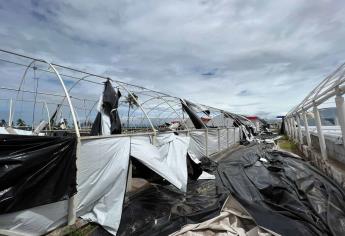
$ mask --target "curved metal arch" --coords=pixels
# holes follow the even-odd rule
[[[97,100],[92,106],[87,115],[85,119],[86,121],[89,117],[89,116],[93,110],[95,106],[98,102]]]
[[[17,93],[16,100],[18,99],[18,96],[24,81],[29,68],[37,61],[45,63],[53,70],[64,91],[65,95],[67,98],[71,113],[78,142],[78,146],[79,146],[80,140],[80,134],[76,117],[75,111],[68,92],[64,83],[64,82],[59,73],[54,66],[50,63],[44,60],[38,60],[34,59],[27,67],[22,77],[20,85]],[[69,200],[68,219],[68,224],[74,224],[74,223],[76,219],[75,204],[75,199],[73,195]],[[78,156],[78,148],[77,146],[77,158]],[[13,115],[14,114],[14,110],[13,109],[12,114]]]
[[[20,92],[25,79],[28,71],[34,63],[38,61],[38,60],[35,59],[33,60],[27,65],[22,77],[21,80],[16,96],[16,98],[14,102],[13,107],[10,118],[13,119],[16,107],[16,105],[19,95]],[[9,120],[9,127],[12,127],[13,120]]]
[[[340,66],[333,72],[318,84],[298,105],[294,107],[287,113],[287,117],[294,115],[294,114],[299,112],[302,110],[307,110],[312,107],[314,103],[324,99],[329,95],[331,95],[332,91],[332,89],[338,86],[343,83],[344,83],[345,67],[345,63],[344,63]]]
[[[120,81],[115,80],[111,80],[118,83],[124,84],[128,86],[133,86],[131,87],[139,88],[145,91],[149,91],[154,93],[163,95],[174,98],[179,99],[181,98],[179,98],[174,96],[161,92],[146,88],[141,86],[135,85]],[[103,77],[97,76],[101,78]]]
[[[157,99],[159,99],[159,97],[157,96],[153,97],[151,94],[151,98],[148,99],[141,103],[141,105],[143,105],[150,101]],[[133,109],[132,113],[130,114],[130,118],[138,108],[137,106],[135,109]]]
[[[148,102],[156,99],[158,100],[160,99],[164,101],[160,103],[152,108],[148,111],[148,115],[153,110],[159,106],[163,104],[167,104],[168,106],[168,108],[172,109],[177,116],[187,128],[188,131],[189,129],[184,121],[180,116],[176,110],[168,103],[168,101],[161,97],[164,97],[162,96],[158,96],[156,97],[152,97],[149,99],[148,99],[141,103],[141,105],[143,105]],[[132,121],[133,121],[133,115],[135,111],[137,111],[138,108],[137,108],[133,110],[130,116]],[[141,124],[143,124],[143,118],[140,123]],[[163,96],[166,97],[170,97],[168,96]]]
[[[343,73],[342,71],[341,75],[339,75],[338,79],[334,81],[335,82],[331,85],[333,86],[339,86],[340,83],[342,83],[342,78],[344,77],[345,73],[345,62],[342,66]]]
[[[45,61],[50,67],[51,68],[52,68],[61,84],[67,98],[68,103],[70,107],[70,110],[71,112],[75,130],[78,142],[77,145],[77,151],[76,155],[77,159],[79,157],[79,153],[80,139],[80,133],[76,116],[76,114],[67,89],[62,78],[61,77],[59,73],[54,66],[50,63]],[[71,225],[75,223],[76,219],[75,200],[75,196],[73,196],[69,199],[68,216],[68,225]]]
[[[320,86],[315,92],[315,94],[313,98],[315,101],[315,99],[319,94],[320,92],[329,82],[330,81],[336,77],[333,76],[335,76],[342,70],[344,65],[345,65],[345,63],[339,67],[330,75],[324,80],[320,83],[324,82],[323,85]],[[339,81],[340,81],[341,75],[338,80],[335,81],[335,83]]]
[[[124,89],[134,100],[138,105],[148,120],[152,129],[152,130],[154,134],[155,135],[156,135],[156,131],[157,132],[151,121],[146,112],[143,108],[139,103],[138,101],[133,95],[126,87],[115,81],[115,83],[116,83]]]
[[[160,114],[169,109],[170,107],[174,112],[174,114],[175,112],[177,116],[182,120],[177,111],[169,104],[163,99],[162,100],[164,101],[152,107],[149,108],[151,109],[147,112],[150,113],[158,107],[162,105],[163,104],[168,104],[168,107],[164,108],[166,109],[161,110],[162,112]],[[142,106],[143,104],[154,99],[160,99],[157,97],[153,98],[151,98],[147,100],[143,103],[142,102]],[[177,104],[178,103],[174,104],[177,105]],[[132,116],[131,116],[132,118],[134,117]]]
[[[161,103],[155,106],[148,111],[147,114],[151,113],[154,109],[155,108],[163,104],[165,104],[163,103],[165,102]],[[139,124],[142,124],[144,120],[142,116],[141,123]]]
[[[178,112],[170,105],[168,101],[166,101],[162,96],[161,100],[162,98],[166,103],[167,104],[169,105],[172,110],[173,108],[173,110],[176,114],[178,117],[180,121],[182,121],[188,132],[189,132],[189,129],[184,120],[183,118],[182,120],[182,118]]]
[[[80,84],[78,83],[86,78],[91,76],[92,75],[87,75],[85,76],[84,76],[79,79],[73,84],[72,85],[68,90],[68,93],[70,93],[73,88],[78,84]],[[63,104],[65,102],[66,96],[67,95],[65,95],[60,103],[61,104]],[[60,112],[60,110],[62,106],[60,106],[57,110],[57,112]],[[77,117],[79,122],[80,123],[79,117]],[[85,98],[84,101],[85,103]]]
[[[161,110],[163,111],[159,113],[157,117],[154,118],[160,118],[163,113],[164,115],[164,112],[170,110],[170,107],[165,108],[167,109]],[[172,112],[168,113],[168,115],[175,113],[175,111],[170,111]],[[150,112],[154,110],[155,109],[151,109]],[[143,118],[141,121],[142,124],[143,120]],[[188,132],[189,130],[189,128],[187,127]],[[184,122],[183,123],[186,125]]]

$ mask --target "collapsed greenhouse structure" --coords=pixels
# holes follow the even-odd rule
[[[1,122],[0,135],[0,235],[40,235],[47,234],[66,225],[73,225],[79,221],[97,223],[97,235],[214,235],[223,233],[227,235],[338,235],[345,233],[345,193],[342,187],[326,175],[296,155],[276,149],[272,133],[259,131],[260,127],[241,115],[197,103],[94,73],[84,71],[7,51],[0,50],[0,68],[2,80],[7,82],[1,84],[1,115],[8,114],[8,119]],[[292,135],[289,116],[283,127]]]
[[[9,117],[7,126],[1,127],[2,155],[7,155],[8,161],[14,158],[18,162],[3,170],[2,181],[1,207],[0,227],[39,234],[45,233],[66,222],[68,216],[68,224],[73,224],[77,217],[83,217],[99,223],[110,231],[115,234],[119,224],[124,197],[130,176],[132,166],[130,159],[134,158],[159,175],[182,192],[186,192],[187,182],[187,158],[197,164],[202,157],[214,154],[240,142],[243,117],[215,108],[197,104],[162,93],[97,75],[50,63],[42,60],[2,51],[1,66],[4,77],[8,79],[9,83],[1,85],[2,106],[8,106]],[[33,122],[25,130],[13,121],[24,118]],[[204,121],[198,117],[198,112],[203,114]],[[23,71],[20,76],[16,73]]]

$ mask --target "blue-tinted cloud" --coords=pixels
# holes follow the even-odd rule
[[[111,76],[202,103],[236,112],[250,114],[258,113],[273,116],[287,111],[301,100],[317,83],[344,61],[345,55],[345,46],[343,42],[345,35],[345,1],[312,0],[260,1],[225,0],[215,1],[201,0],[181,1],[161,1],[157,0],[139,1],[120,0],[116,1],[47,1],[23,1],[15,0],[0,2],[0,40],[1,48],[12,50],[98,73]],[[0,80],[3,84],[7,78],[0,76]]]

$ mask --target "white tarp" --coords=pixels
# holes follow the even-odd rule
[[[219,131],[216,129],[209,129],[208,132],[207,147],[208,145],[208,154],[209,156],[219,151],[219,146],[220,144],[220,150],[223,150],[233,145],[240,140],[239,133],[239,128],[229,128],[229,130],[225,129],[219,129]],[[206,156],[206,131],[196,130],[190,132],[191,139],[189,147],[188,152],[190,156],[194,162],[198,163],[201,158]],[[218,140],[218,132],[220,137]],[[218,145],[218,141],[220,142]]]
[[[6,127],[0,127],[0,134],[9,134],[9,132],[4,128]]]
[[[123,138],[117,138],[99,139],[83,141],[80,150],[80,157],[78,160],[78,167],[77,184],[78,192],[76,196],[77,202],[77,216],[100,224],[113,234],[115,234],[120,222],[122,210],[123,200],[125,192],[129,159],[130,140],[127,136]],[[0,215],[0,230],[10,230],[18,234],[33,235],[40,235],[50,231],[67,222],[68,200],[7,214]]]
[[[102,135],[109,135],[112,133],[110,132],[111,124],[110,117],[105,114],[102,107],[103,99],[103,92],[98,102],[96,110],[97,109],[101,114],[101,119]]]
[[[205,143],[205,131],[194,131],[190,132],[190,144],[188,149],[188,153],[191,158],[194,162],[199,163],[201,158],[206,156]]]
[[[77,210],[79,216],[84,219],[95,222],[103,226],[106,230],[115,235],[120,223],[123,202],[126,189],[127,175],[129,162],[130,142],[130,137],[122,137],[120,138],[96,139],[82,142],[80,153],[80,158],[78,161],[78,188],[77,201],[78,205]]]
[[[206,135],[205,131],[192,131],[191,133],[190,131],[191,142],[189,147],[188,152],[191,158],[192,158],[197,164],[201,158],[206,156]],[[207,137],[208,154],[209,156],[213,154],[218,152],[218,131],[215,129],[210,129],[209,128]]]
[[[208,124],[213,126],[216,127],[227,127],[231,128],[233,125],[234,120],[232,118],[226,117],[225,117],[223,113],[216,115],[212,117],[212,119]]]
[[[189,137],[182,137],[172,134],[166,134],[158,135],[156,141],[156,145],[151,145],[149,137],[131,137],[131,155],[140,161],[182,191],[186,192],[187,188],[187,182],[188,178],[186,157],[190,139]]]
[[[36,134],[31,131],[24,130],[12,128],[10,127],[6,128],[4,127],[0,127],[0,134],[10,134],[17,135],[15,134],[20,135],[36,135],[38,134]],[[38,135],[40,136],[44,136],[44,133],[39,133]]]
[[[236,200],[230,195],[224,204],[220,214],[211,219],[200,223],[194,224],[188,224],[184,226],[178,231],[169,235],[171,236],[274,236],[279,236],[279,234],[262,228],[257,225],[253,219],[237,200]]]
[[[34,132],[25,130],[17,129],[12,129],[14,130],[16,134],[21,135],[33,135],[33,133]]]
[[[78,192],[76,196],[77,216],[100,224],[111,233],[115,235],[121,219],[123,201],[125,192],[129,160],[130,154],[171,183],[181,190],[186,191],[188,175],[186,157],[187,151],[194,150],[194,153],[199,154],[206,149],[202,145],[205,140],[204,131],[193,131],[191,134],[192,139],[185,136],[179,136],[172,134],[165,134],[159,135],[155,141],[155,145],[152,145],[149,137],[111,137],[88,140],[82,140],[78,161],[77,183]],[[37,235],[44,234],[67,222],[68,201],[63,201],[12,213],[0,215],[0,230],[10,230],[16,234]],[[213,149],[218,150],[218,142],[217,133],[209,132],[210,138],[209,144]]]
[[[29,209],[11,213],[0,215],[0,234],[3,234],[2,230],[10,230],[12,234],[31,235],[41,235],[54,229],[63,224],[67,222],[68,201],[62,201]]]

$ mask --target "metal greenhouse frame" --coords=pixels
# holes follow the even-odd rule
[[[307,118],[307,113],[310,108],[312,110],[315,120],[321,153],[323,160],[327,159],[326,145],[323,128],[322,129],[321,119],[318,107],[326,101],[335,96],[335,102],[337,115],[341,131],[344,148],[345,146],[344,138],[345,136],[345,106],[343,94],[345,93],[345,64],[342,64],[341,66],[328,76],[317,86],[311,91],[307,97],[287,114],[286,119],[286,129],[289,136],[298,143],[303,144],[303,135],[301,125],[301,120],[303,120],[306,139],[309,147],[313,144],[311,142],[310,131]]]
[[[54,63],[47,60],[31,57],[0,49],[0,66],[4,71],[3,75],[8,80],[0,85],[0,101],[9,104],[8,127],[15,128],[14,121],[24,107],[32,110],[27,112],[29,118],[32,114],[32,123],[29,127],[33,131],[39,124],[37,114],[38,104],[42,105],[42,114],[46,113],[43,117],[47,120],[49,128],[41,132],[47,133],[60,130],[53,125],[51,118],[54,113],[63,118],[70,116],[71,125],[63,131],[75,134],[78,140],[77,159],[80,155],[79,151],[81,140],[101,138],[97,136],[89,136],[90,125],[94,118],[100,93],[106,80],[110,80],[114,87],[124,93],[120,100],[118,109],[124,129],[123,133],[115,136],[122,136],[151,135],[153,142],[157,133],[179,132],[188,135],[195,130],[188,117],[182,108],[180,98],[157,91],[107,77],[109,76],[95,74]],[[231,119],[227,118],[224,114],[236,115],[226,111],[204,105],[198,104],[210,111],[210,116],[221,116],[220,122],[213,124],[197,131],[205,133],[205,142],[206,156],[210,155],[208,140],[208,132],[216,132],[218,137],[218,152],[230,146],[230,130],[236,130]],[[72,224],[76,221],[75,197],[69,198],[68,224]],[[172,122],[177,122],[181,125],[175,130],[169,131],[161,125]],[[226,137],[226,146],[222,145],[220,137]],[[54,85],[41,89],[40,83]],[[14,81],[18,76],[18,67],[21,72],[19,81]],[[289,119],[297,114],[295,109],[290,115]],[[33,83],[29,82],[30,73],[33,78]],[[303,103],[301,109],[305,108],[309,103]],[[239,142],[234,134],[234,143]],[[52,88],[61,88],[53,91]],[[93,89],[99,92],[92,93]],[[28,106],[23,104],[33,104]],[[321,93],[318,89],[317,94]],[[344,93],[340,88],[338,90]],[[109,138],[114,137],[112,134]]]

